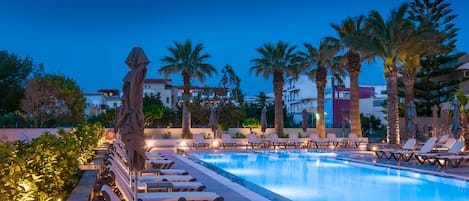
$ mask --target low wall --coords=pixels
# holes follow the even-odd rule
[[[38,137],[44,133],[44,132],[48,132],[52,134],[57,135],[59,128],[9,128],[7,129],[0,129],[0,138],[7,138],[8,141],[25,140],[32,139]],[[171,134],[170,139],[164,139],[160,142],[164,144],[164,140],[177,140],[181,139],[181,128],[146,128],[144,131],[146,138],[155,139],[162,139],[162,134],[170,132]],[[306,132],[303,132],[301,128],[284,128],[284,134],[306,134],[313,133],[317,130],[314,128],[308,128]],[[250,133],[250,128],[231,128],[226,132],[232,135],[236,133],[240,133],[246,135]],[[205,133],[211,137],[213,137],[213,133],[210,128],[191,128],[191,133]],[[348,130],[343,133],[341,128],[327,128],[326,131],[336,133],[338,137],[348,137]],[[275,128],[267,128],[264,134],[267,135],[275,132]],[[262,133],[260,128],[256,128],[251,131],[259,135]],[[64,130],[68,130],[71,128],[67,128]]]
[[[146,128],[144,132],[147,138],[162,138],[163,133],[171,133],[170,139],[181,139],[181,128]],[[316,128],[308,128],[305,133],[301,128],[284,128],[284,133],[287,134],[307,134],[316,132]],[[246,135],[250,133],[250,128],[229,128],[229,131],[220,131],[223,133],[228,133],[232,135],[239,133]],[[342,128],[326,128],[326,132],[331,132],[336,133],[338,137],[347,137],[349,132],[347,128],[343,133]],[[213,137],[213,131],[209,128],[191,128],[191,133],[204,133],[212,137]],[[264,134],[267,135],[275,132],[275,128],[267,128]],[[251,131],[259,135],[263,133],[260,128],[255,128]]]

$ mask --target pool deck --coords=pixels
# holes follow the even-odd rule
[[[269,149],[247,149],[243,148],[227,149],[189,149],[183,154],[177,154],[173,148],[154,148],[151,152],[159,152],[166,156],[175,163],[172,168],[183,169],[187,170],[190,174],[207,187],[204,191],[211,192],[215,192],[224,197],[225,201],[246,201],[250,200],[263,201],[269,200],[282,201],[288,201],[284,197],[278,196],[274,193],[267,193],[268,196],[264,196],[252,191],[241,185],[222,176],[218,173],[211,170],[186,157],[191,153],[215,153],[238,152],[251,152],[255,151],[268,152],[275,150]],[[373,152],[369,151],[358,150],[353,148],[341,148],[337,149],[308,149],[308,151],[317,152],[331,152],[338,153],[338,159],[341,159],[340,155],[345,154],[343,160],[347,160],[356,161],[373,165],[386,166],[390,166],[401,169],[409,169],[434,175],[450,176],[469,181],[469,163],[462,163],[459,168],[437,168],[437,166],[428,164],[421,165],[414,159],[408,162],[397,161],[393,159],[387,159],[377,158]],[[89,183],[94,180],[96,172],[91,172],[87,175],[85,170],[86,178],[82,178],[79,184],[71,195],[67,200],[69,201],[88,200],[92,184]],[[292,151],[304,151],[307,149],[296,149]],[[280,149],[279,151],[288,151],[293,149]],[[267,195],[263,191],[262,195]]]
[[[226,201],[262,200],[288,200],[281,197],[272,197],[266,198],[236,183],[201,165],[189,159],[184,155],[176,154],[172,148],[160,148],[153,151],[159,152],[167,156],[171,160],[173,160],[177,163],[172,167],[177,168],[185,169],[199,181],[205,184],[208,188],[204,191],[213,191],[223,196]],[[310,149],[307,151],[320,152],[333,152],[345,155],[344,160],[349,160],[372,164],[372,165],[389,166],[401,169],[408,169],[415,171],[436,175],[447,176],[453,176],[465,180],[469,180],[469,163],[462,163],[459,168],[439,168],[435,165],[426,164],[421,165],[414,159],[408,162],[398,161],[391,159],[380,159],[375,156],[374,152],[368,151],[363,151],[352,148],[341,148],[337,149]],[[195,153],[214,153],[237,152],[251,152],[254,150],[250,149],[246,150],[245,148],[239,149],[206,149],[201,148],[197,149],[191,149],[186,152],[186,154]],[[256,151],[275,151],[271,149],[259,149]],[[292,149],[281,149],[278,151],[287,151]],[[305,151],[305,149],[297,149],[294,151]]]

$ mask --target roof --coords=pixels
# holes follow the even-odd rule
[[[144,83],[148,83],[161,84],[169,84],[171,81],[171,79],[144,79]]]
[[[466,63],[462,65],[457,68],[459,70],[469,70],[469,63]]]

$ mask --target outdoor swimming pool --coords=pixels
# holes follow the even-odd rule
[[[222,153],[218,154],[194,154],[195,157],[204,162],[252,183],[295,201],[372,201],[459,201],[469,200],[468,182],[464,181],[383,167],[368,165],[335,159],[335,154],[331,153],[235,153],[229,154]]]

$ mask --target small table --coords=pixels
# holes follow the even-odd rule
[[[172,192],[173,190],[173,184],[169,182],[149,182],[151,183],[146,183],[145,193],[146,192],[160,191],[167,192]]]

